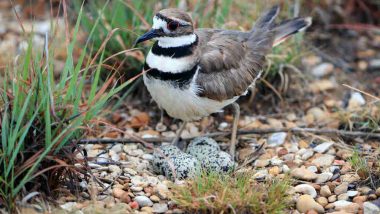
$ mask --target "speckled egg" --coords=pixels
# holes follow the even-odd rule
[[[176,146],[170,145],[164,145],[154,150],[152,163],[154,172],[158,173],[159,174],[163,174],[164,172],[163,167],[163,163],[166,162],[165,157],[168,158],[172,156],[175,156],[182,153],[182,151],[178,148]]]
[[[192,156],[188,154],[184,153],[180,153],[169,157],[169,163],[168,161],[164,161],[162,167],[165,176],[172,179],[174,178],[174,175],[173,171],[174,169],[176,175],[176,179],[182,179],[193,178],[193,177],[201,172],[201,166],[198,160]]]
[[[200,160],[198,159],[201,163],[201,165],[206,171],[211,172],[215,172],[219,173],[232,171],[235,167],[236,166],[235,162],[231,159],[231,157],[228,153],[221,151],[218,152],[209,154],[208,156]]]
[[[191,141],[186,151],[189,154],[195,157],[199,160],[201,160],[205,158],[210,154],[217,153],[220,151],[220,148],[217,142],[211,138],[205,137],[198,137]]]

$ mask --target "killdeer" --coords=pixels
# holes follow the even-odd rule
[[[275,6],[262,15],[250,31],[246,32],[218,29],[195,29],[191,17],[185,12],[173,8],[160,10],[154,17],[152,29],[137,39],[135,44],[152,39],[156,41],[146,57],[143,79],[146,86],[152,97],[156,101],[160,108],[164,109],[171,117],[181,119],[183,123],[174,142],[178,139],[187,121],[193,121],[220,111],[225,107],[232,104],[234,108],[234,119],[231,140],[230,153],[234,158],[238,119],[240,114],[239,107],[235,102],[239,97],[245,95],[248,89],[253,86],[260,77],[265,60],[265,55],[271,51],[272,47],[282,42],[290,36],[311,26],[311,18],[295,18],[275,25],[275,19],[279,12],[279,7]]]

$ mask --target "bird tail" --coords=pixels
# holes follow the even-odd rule
[[[275,38],[273,43],[273,47],[278,45],[280,44],[292,35],[305,30],[307,28],[312,24],[312,19],[311,17],[307,17],[305,18],[296,18],[289,20],[283,22],[274,27],[275,34]]]

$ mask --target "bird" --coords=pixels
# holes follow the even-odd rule
[[[146,57],[143,72],[143,81],[153,99],[161,109],[165,110],[169,116],[183,121],[173,142],[177,142],[187,122],[198,120],[213,113],[220,112],[227,106],[232,106],[234,114],[229,152],[233,158],[236,150],[236,139],[240,110],[239,106],[236,102],[240,97],[246,95],[249,88],[254,87],[255,83],[260,77],[266,60],[265,58],[272,48],[298,32],[303,31],[312,24],[311,17],[299,17],[283,21],[277,24],[275,20],[279,13],[280,8],[277,4],[262,14],[250,30],[245,32],[234,30],[203,28],[195,29],[194,22],[189,14],[177,8],[162,9],[154,15],[152,28],[135,41],[135,45],[148,40],[156,40]]]

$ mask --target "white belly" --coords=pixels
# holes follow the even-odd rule
[[[197,120],[201,118],[209,115],[213,113],[221,111],[224,107],[236,101],[239,98],[237,97],[227,100],[221,102],[202,97],[197,96],[197,90],[199,90],[195,84],[195,81],[192,81],[189,88],[182,89],[176,88],[169,83],[157,79],[147,78],[144,74],[144,82],[153,99],[156,101],[160,108],[164,109],[171,117],[180,119],[184,121],[190,121]],[[194,78],[197,76],[195,74]]]

